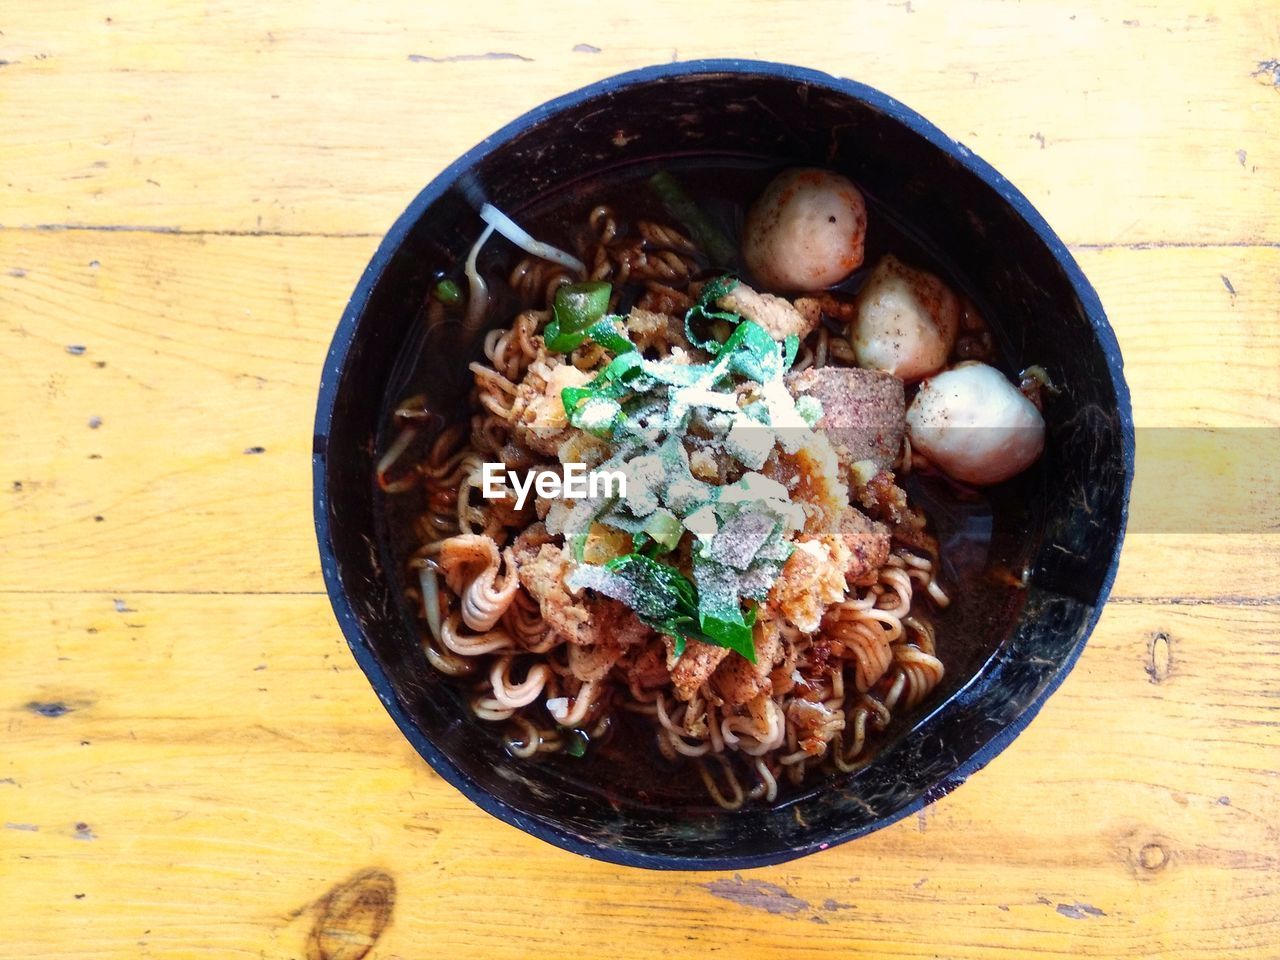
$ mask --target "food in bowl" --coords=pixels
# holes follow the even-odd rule
[[[891,718],[925,706],[946,670],[945,609],[964,581],[940,582],[945,550],[910,485],[940,507],[971,502],[1035,464],[1045,444],[1039,397],[1048,376],[1011,378],[1001,371],[991,335],[973,302],[845,176],[824,168],[705,163],[644,170],[580,186],[521,222],[484,203],[470,255],[438,278],[424,311],[427,324],[479,349],[465,408],[446,418],[418,392],[423,373],[411,373],[389,421],[376,481],[390,499],[428,662],[466,688],[473,718],[496,725],[512,758],[530,763],[549,753],[632,764],[631,785],[681,778],[721,809],[779,802],[789,790],[869,764]]]
[[[799,858],[881,829],[958,788],[1014,740],[1069,674],[1098,619],[1117,569],[1133,467],[1133,421],[1120,350],[1098,297],[1066,248],[1028,200],[983,160],[896,100],[862,84],[790,65],[719,59],[654,66],[610,78],[533,109],[467,152],[424,187],[380,243],[347,305],[321,373],[313,447],[316,537],[328,594],[353,656],[409,744],[443,778],[482,809],[530,835],[585,856],[656,869],[742,869]],[[949,484],[939,472],[897,470],[895,478],[940,544],[936,576],[952,603],[932,620],[944,677],[914,710],[897,705],[885,730],[875,730],[875,758],[851,774],[810,769],[799,788],[782,779],[777,803],[753,800],[730,812],[713,804],[691,766],[671,766],[656,749],[650,720],[620,711],[611,730],[580,757],[565,749],[514,760],[504,745],[504,723],[478,722],[470,710],[470,684],[431,668],[425,652],[417,570],[405,562],[424,543],[425,488],[384,495],[373,481],[376,466],[407,423],[418,429],[384,479],[394,485],[444,424],[470,419],[471,360],[484,360],[482,332],[467,329],[464,310],[436,306],[435,287],[448,278],[443,297],[460,300],[468,285],[461,269],[482,225],[475,215],[487,199],[536,237],[575,251],[570,234],[603,201],[627,221],[684,222],[654,197],[645,180],[664,167],[735,240],[744,209],[784,167],[835,170],[859,186],[868,209],[863,268],[827,291],[845,300],[886,253],[942,279],[960,300],[954,357],[987,361],[1005,374],[1038,362],[1053,378],[1043,397],[1044,453],[1032,468],[996,485]],[[503,326],[533,301],[507,280],[523,254],[497,238],[477,252],[475,272],[491,286],[488,321]],[[411,420],[392,416],[402,400],[425,395]],[[715,244],[689,227],[688,235],[712,258]],[[1044,374],[1028,369],[1028,389]]]

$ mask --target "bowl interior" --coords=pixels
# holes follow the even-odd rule
[[[487,810],[558,845],[617,862],[680,868],[744,866],[788,859],[871,831],[948,792],[1012,739],[1071,668],[1106,597],[1123,531],[1132,455],[1131,419],[1116,344],[1094,294],[1065,250],[1026,201],[994,171],[904,107],[868,88],[795,68],[736,62],[715,62],[646,70],[600,83],[522,117],[461,159],[421,194],[385,240],[348,307],[324,373],[315,447],[317,518],[323,564],[336,611],[357,658],[398,723],[427,761]],[[420,310],[437,273],[464,258],[480,227],[475,210],[483,198],[516,215],[545,201],[549,191],[617,168],[660,159],[676,162],[707,154],[831,167],[855,179],[907,232],[966,284],[994,331],[1003,360],[1015,370],[1039,362],[1061,389],[1046,402],[1047,448],[1041,464],[1003,502],[984,570],[1026,577],[1026,588],[987,592],[1005,601],[970,605],[957,618],[965,641],[942,653],[949,672],[944,688],[889,736],[874,761],[860,772],[817,785],[780,806],[697,812],[612,791],[565,763],[524,763],[506,757],[495,731],[470,719],[457,687],[428,667],[412,613],[400,599],[403,582],[389,545],[386,512],[371,478],[388,395],[407,345],[422,350]],[[424,349],[448,351],[465,392],[465,347],[436,342]],[[441,402],[459,387],[442,381]]]

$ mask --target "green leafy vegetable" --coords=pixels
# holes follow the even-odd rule
[[[696,609],[696,591],[692,583],[673,567],[637,553],[631,553],[612,559],[605,564],[604,569],[615,574],[630,587],[631,598],[629,604],[638,615],[655,625],[673,623]]]
[[[744,618],[740,605],[736,598],[734,604],[723,607],[700,610],[700,626],[704,642],[710,642],[717,646],[725,647],[739,654],[752,663],[756,662],[753,629],[756,618],[756,611],[753,607]]]
[[[589,587],[626,604],[647,624],[674,639],[676,654],[682,653],[687,639],[694,639],[733,650],[755,663],[755,654],[752,631],[755,620],[754,609],[744,616],[736,596],[731,599],[719,592],[713,597],[701,598],[698,588],[677,569],[642,553],[631,553],[609,561],[602,567],[580,567],[570,576],[572,585]]]
[[[794,358],[794,350],[773,340],[763,328],[751,321],[740,320],[724,344],[716,343],[717,358],[713,364],[686,364],[647,360],[615,329],[609,333],[631,349],[621,351],[588,385],[562,389],[561,399],[570,423],[605,439],[612,438],[616,430],[630,419],[617,404],[630,395],[644,393],[658,383],[676,388],[670,399],[669,425],[679,429],[692,406],[712,407],[729,412],[738,412],[738,399],[731,390],[721,393],[710,388],[734,374],[761,383],[782,375]],[[679,388],[698,388],[694,394],[682,394]],[[610,401],[608,418],[600,401]],[[607,318],[591,330],[610,325]]]

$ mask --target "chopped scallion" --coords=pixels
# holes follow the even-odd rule
[[[706,254],[713,266],[726,267],[731,265],[736,255],[734,245],[689,196],[674,177],[666,171],[660,171],[649,178],[649,185],[669,212],[687,228],[693,240]]]
[[[435,286],[435,295],[437,300],[448,306],[453,306],[459,304],[463,298],[459,287],[454,281],[447,279],[443,279]]]

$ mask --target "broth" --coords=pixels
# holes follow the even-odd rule
[[[948,609],[934,612],[938,654],[947,668],[941,684],[913,711],[896,711],[889,728],[876,741],[882,745],[902,736],[976,675],[1018,618],[1024,593],[1015,583],[1039,540],[1030,507],[1041,469],[1038,465],[1020,477],[984,492],[963,491],[938,476],[911,475],[902,482],[914,505],[926,512],[941,547],[940,581],[953,601]],[[748,205],[784,165],[735,155],[673,158],[637,164],[571,183],[523,209],[506,211],[536,238],[572,250],[572,232],[598,203],[612,206],[620,222],[643,219],[675,223],[645,180],[658,169],[669,171],[714,223],[737,245]],[[693,810],[714,810],[697,775],[674,775],[683,768],[664,759],[656,748],[651,719],[615,709],[608,733],[578,757],[555,753],[510,762],[547,764],[556,776],[602,795],[614,805],[681,806]],[[427,330],[424,312],[411,322],[397,370],[385,396],[379,450],[385,450],[394,436],[392,413],[404,397],[424,392],[440,426],[466,416],[471,377],[466,363],[482,358],[483,330],[464,342],[460,323]],[[945,255],[928,244],[926,231],[901,222],[877,198],[867,193],[868,224],[864,264],[834,290],[847,296],[856,293],[879,258],[888,252],[911,265],[932,271],[975,304],[991,325],[997,348],[995,364],[1011,375],[1015,372],[1000,356],[999,320],[986,310],[982,294],[956,273]],[[382,505],[379,535],[385,569],[393,571],[400,589],[406,588],[405,563],[418,544],[411,521],[424,510],[424,496],[418,492],[378,497]],[[490,287],[489,328],[507,325],[522,307],[504,280],[523,253],[497,236],[484,247],[478,264]],[[823,789],[832,777],[811,776],[797,789],[779,781],[779,805]],[[466,288],[461,261],[440,273]],[[501,737],[500,725],[474,722],[480,736]],[[466,713],[465,678],[455,682],[459,710]],[[729,264],[729,272],[752,282],[741,262]],[[423,623],[410,609],[406,620],[420,633]]]

